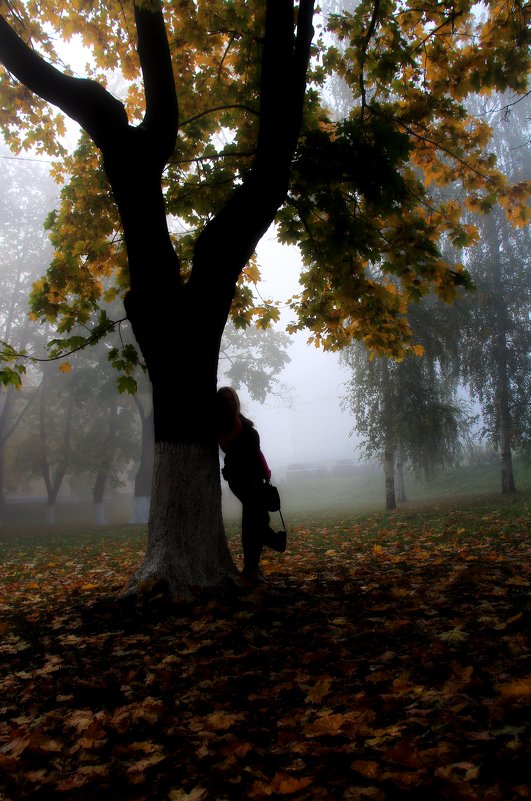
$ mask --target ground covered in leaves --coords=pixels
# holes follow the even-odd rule
[[[345,519],[292,521],[289,552],[268,557],[264,567],[269,580],[266,586],[197,597],[193,603],[169,603],[161,597],[130,606],[109,602],[109,592],[121,587],[143,553],[143,534],[138,530],[107,531],[96,540],[65,537],[0,535],[2,561],[0,585],[0,800],[203,801],[280,798],[355,801],[515,801],[530,798],[531,665],[529,508],[522,497],[511,505],[473,504],[458,510],[436,508]],[[230,533],[238,553],[235,529]]]

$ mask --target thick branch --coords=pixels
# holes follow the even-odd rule
[[[157,145],[165,164],[174,151],[178,127],[178,104],[169,46],[161,8],[157,11],[149,11],[146,7],[140,8],[135,4],[135,16],[138,38],[138,51],[142,70],[146,103],[146,113],[141,127],[155,134]]]
[[[66,76],[47,62],[21,39],[0,14],[0,59],[7,69],[22,83],[41,98],[57,106],[83,127],[99,147],[104,148],[111,132],[115,137],[117,129],[127,128],[127,117],[124,106],[100,85],[94,81]]]
[[[196,244],[191,285],[205,282],[232,296],[237,277],[254,251],[259,240],[273,221],[287,194],[291,165],[300,132],[313,28],[314,0],[301,0],[298,11],[297,35],[294,34],[294,0],[268,0],[267,7],[260,90],[260,119],[256,157],[252,168],[241,186],[236,189],[225,206],[204,229]],[[224,254],[223,266],[214,254]]]

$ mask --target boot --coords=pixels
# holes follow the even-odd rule
[[[255,584],[266,583],[266,579],[262,570],[260,566],[250,567],[244,567],[241,574],[242,579],[246,582],[251,584]]]

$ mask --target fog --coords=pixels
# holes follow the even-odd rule
[[[329,461],[345,457],[356,457],[356,438],[350,437],[354,422],[349,412],[341,410],[340,400],[346,393],[344,385],[349,372],[339,364],[339,353],[323,351],[307,344],[308,332],[291,334],[288,354],[292,360],[279,375],[279,381],[288,387],[284,397],[270,396],[263,405],[253,402],[245,392],[241,393],[243,413],[253,420],[260,434],[264,452],[272,468],[283,474],[288,463],[303,461]],[[295,318],[284,302],[299,291],[298,277],[301,269],[300,257],[296,249],[279,244],[273,227],[260,242],[257,253],[262,279],[258,287],[259,296],[280,300],[284,307],[281,313],[280,327],[284,327]]]

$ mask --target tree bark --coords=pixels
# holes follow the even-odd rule
[[[159,443],[155,447],[153,496],[158,501],[151,506],[148,534],[148,547],[143,563],[130,582],[125,595],[163,588],[175,596],[188,597],[192,588],[218,585],[228,578],[236,578],[237,573],[225,539],[221,509],[221,489],[217,448],[193,443]]]

